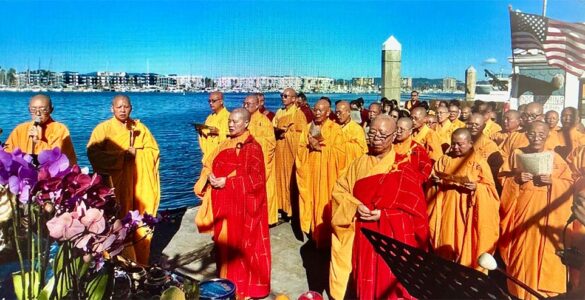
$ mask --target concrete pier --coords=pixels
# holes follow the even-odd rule
[[[284,294],[291,299],[296,299],[301,293],[311,290],[325,294],[325,289],[328,285],[329,251],[323,252],[316,249],[310,241],[301,233],[294,229],[296,225],[289,223],[284,223],[270,229],[272,257],[271,293],[266,299],[274,299],[277,295]],[[156,228],[153,239],[152,261],[160,260],[165,267],[172,268],[197,280],[205,280],[217,277],[215,261],[213,257],[213,244],[210,234],[199,234],[194,223],[194,218],[198,207],[188,209],[174,216],[171,221]]]
[[[400,101],[401,73],[401,45],[394,36],[390,36],[382,45],[382,97],[385,97],[389,99],[395,99]]]
[[[468,101],[473,101],[475,97],[476,82],[477,78],[477,73],[474,67],[470,66],[465,72],[465,100]]]

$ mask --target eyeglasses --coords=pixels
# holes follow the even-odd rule
[[[254,103],[244,102],[243,106],[246,107],[255,106],[259,105],[258,103]]]
[[[288,99],[286,98],[291,98],[295,97],[293,95],[289,95],[284,93],[282,93],[280,94],[281,98]]]
[[[538,133],[538,134],[534,132],[529,132],[525,135],[530,139],[534,139],[538,138],[538,139],[542,140],[546,139],[546,134],[542,133]]]
[[[522,116],[529,120],[535,120],[543,114],[523,114]]]
[[[211,104],[221,100],[222,99],[209,99],[208,102],[209,103]]]
[[[380,132],[370,131],[369,131],[367,135],[370,140],[384,140],[390,137],[395,136],[396,132],[391,133],[387,134],[381,134]]]
[[[34,114],[39,113],[44,114],[48,114],[50,111],[51,110],[47,107],[29,107],[29,112]]]
[[[446,111],[439,111],[438,110],[437,115],[447,114],[450,112]]]

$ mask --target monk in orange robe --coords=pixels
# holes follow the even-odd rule
[[[388,236],[415,247],[425,249],[428,242],[428,220],[426,212],[426,203],[418,175],[418,167],[410,163],[407,158],[397,161],[392,146],[392,141],[395,131],[395,122],[390,116],[380,115],[372,122],[369,133],[369,153],[355,160],[338,180],[333,191],[333,201],[334,205],[332,224],[337,243],[332,245],[332,252],[330,274],[330,294],[333,299],[345,299],[349,279],[349,288],[356,289],[357,299],[414,299],[399,282],[386,263],[375,251],[365,236],[360,232],[361,228],[367,228]]]
[[[453,125],[455,129],[460,128],[466,128],[466,123],[462,121],[459,119],[461,112],[461,110],[459,106],[454,104],[450,104],[448,109],[449,111],[449,119],[450,121]]]
[[[256,93],[246,97],[244,101],[244,106],[251,115],[248,131],[261,146],[264,157],[266,180],[266,187],[268,214],[268,222],[270,225],[278,223],[278,202],[276,196],[276,190],[274,154],[276,143],[273,126],[271,122],[267,116],[259,111],[260,105],[260,100]]]
[[[433,199],[429,199],[429,218],[431,242],[436,254],[446,259],[477,270],[484,270],[477,264],[477,259],[483,252],[494,253],[499,235],[499,200],[490,168],[483,156],[474,149],[471,134],[467,129],[457,129],[453,134],[450,152],[439,159],[435,164],[433,170],[433,177],[438,186],[438,190]]]
[[[278,110],[273,120],[273,125],[275,129],[276,144],[275,151],[275,165],[276,193],[278,201],[278,208],[284,212],[288,217],[292,217],[292,210],[291,201],[297,199],[296,184],[295,180],[290,180],[295,178],[294,167],[296,157],[301,133],[307,124],[306,118],[304,114],[295,103],[297,94],[293,88],[288,88],[283,91],[281,97],[284,107]]]
[[[5,143],[5,151],[11,152],[18,148],[25,153],[33,155],[37,155],[44,150],[51,150],[56,147],[60,149],[63,154],[66,155],[71,165],[77,164],[76,156],[68,128],[63,124],[55,121],[50,117],[54,109],[49,95],[37,94],[30,99],[29,104],[29,110],[32,121],[19,124],[11,133]]]
[[[396,154],[396,160],[401,161],[406,159],[418,168],[421,184],[425,183],[427,181],[432,170],[432,163],[426,150],[419,144],[412,139],[411,134],[412,134],[413,122],[410,118],[405,117],[398,119],[396,126],[396,136],[393,142],[393,149]]]
[[[200,221],[208,221],[197,225],[211,226],[216,247],[216,262],[220,277],[228,279],[235,283],[238,299],[263,298],[270,294],[271,257],[267,210],[265,166],[261,146],[247,130],[250,119],[249,111],[238,107],[229,115],[229,128],[230,138],[219,145],[209,157],[194,188],[195,193],[204,200],[196,218]],[[199,227],[200,232],[210,229]]]
[[[209,96],[208,102],[212,112],[206,119],[204,124],[205,128],[197,128],[199,145],[202,152],[202,161],[205,161],[208,155],[222,142],[227,139],[228,131],[228,123],[229,112],[224,106],[223,97],[223,93],[219,92],[211,92]]]
[[[342,165],[347,166],[354,160],[367,152],[367,147],[365,135],[363,128],[356,122],[351,119],[351,110],[349,102],[345,101],[341,101],[336,104],[336,117],[337,123],[341,126],[344,139],[344,151],[345,155],[344,157],[345,161]]]
[[[344,137],[341,127],[329,119],[330,109],[329,103],[325,100],[319,100],[313,107],[314,118],[312,123],[307,125],[301,135],[296,160],[296,176],[299,192],[299,218],[302,231],[310,235],[316,243],[317,248],[326,248],[330,246],[331,234],[330,226],[331,212],[330,202],[332,189],[344,166],[345,159],[344,146]]]
[[[512,180],[505,180],[502,194],[501,217],[501,236],[499,244],[501,256],[505,263],[507,272],[546,297],[566,292],[566,269],[555,252],[562,248],[561,232],[571,213],[572,187],[573,182],[570,169],[563,159],[555,152],[547,149],[546,144],[549,128],[543,121],[533,121],[527,129],[526,134],[529,140],[528,146],[515,149],[510,158],[510,162],[502,167],[506,174],[513,174]],[[543,154],[548,153],[553,157],[552,168],[552,173],[530,173],[521,164],[521,155],[530,153]],[[508,280],[508,290],[512,295],[521,299],[536,299],[512,282]],[[509,167],[508,171],[503,167]]]
[[[114,117],[99,124],[93,131],[87,146],[87,152],[89,160],[96,172],[111,178],[119,207],[119,216],[123,218],[129,211],[138,210],[140,214],[147,213],[151,215],[156,215],[160,200],[160,182],[159,173],[160,153],[156,140],[146,126],[138,120],[130,117],[132,107],[129,97],[125,95],[117,95],[113,98],[111,107]],[[136,234],[134,247],[127,247],[124,254],[142,264],[149,264],[150,244],[152,235],[141,227]]]
[[[438,122],[437,127],[435,131],[439,137],[442,149],[443,152],[447,150],[450,144],[451,136],[454,130],[457,129],[451,122],[449,118],[449,112],[448,108],[444,106],[437,107],[437,114]]]
[[[422,107],[417,107],[412,110],[411,117],[413,121],[413,132],[412,136],[413,140],[423,146],[428,153],[432,161],[436,161],[443,155],[443,151],[441,147],[440,137],[434,131],[424,124],[424,121],[427,114],[426,110]]]
[[[520,112],[513,110],[508,110],[504,115],[504,129],[492,134],[489,138],[497,144],[501,149],[501,147],[508,136],[514,132],[518,131],[520,129],[521,117]]]
[[[580,146],[585,145],[585,134],[580,127],[580,121],[581,119],[578,112],[576,108],[572,107],[567,107],[562,110],[561,115],[561,120],[562,126],[561,130],[555,132],[556,135],[559,141],[558,145],[555,149],[562,157],[566,157],[573,151]]]

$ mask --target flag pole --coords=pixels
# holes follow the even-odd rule
[[[544,17],[546,16],[547,4],[547,0],[543,0],[543,7],[542,16]]]
[[[513,37],[512,18],[513,18],[512,13],[513,13],[512,4],[508,5],[509,12],[510,28],[510,32],[511,42],[510,42],[512,58],[512,82],[509,83],[512,84],[515,80],[519,80],[515,71],[515,57],[513,43],[512,44]],[[515,91],[511,88],[510,93],[512,93]],[[519,101],[520,100],[517,100],[517,105]],[[517,86],[517,83],[514,85]],[[508,95],[511,96],[513,95]]]

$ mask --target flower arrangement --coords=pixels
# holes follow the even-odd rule
[[[122,219],[116,218],[118,206],[112,188],[105,184],[100,176],[96,174],[90,175],[88,169],[70,165],[67,157],[56,149],[41,152],[36,163],[31,156],[23,153],[18,149],[11,154],[0,149],[0,207],[9,203],[9,213],[0,214],[0,222],[12,222],[14,241],[21,272],[13,274],[15,293],[19,299],[58,299],[69,297],[76,299],[103,299],[111,292],[113,281],[113,268],[107,262],[113,257],[121,253],[131,240],[135,231],[140,227],[151,228],[157,222],[156,218],[147,214],[142,216],[136,211],[131,211]],[[52,243],[57,243],[60,248],[51,265],[49,259],[49,248]]]

